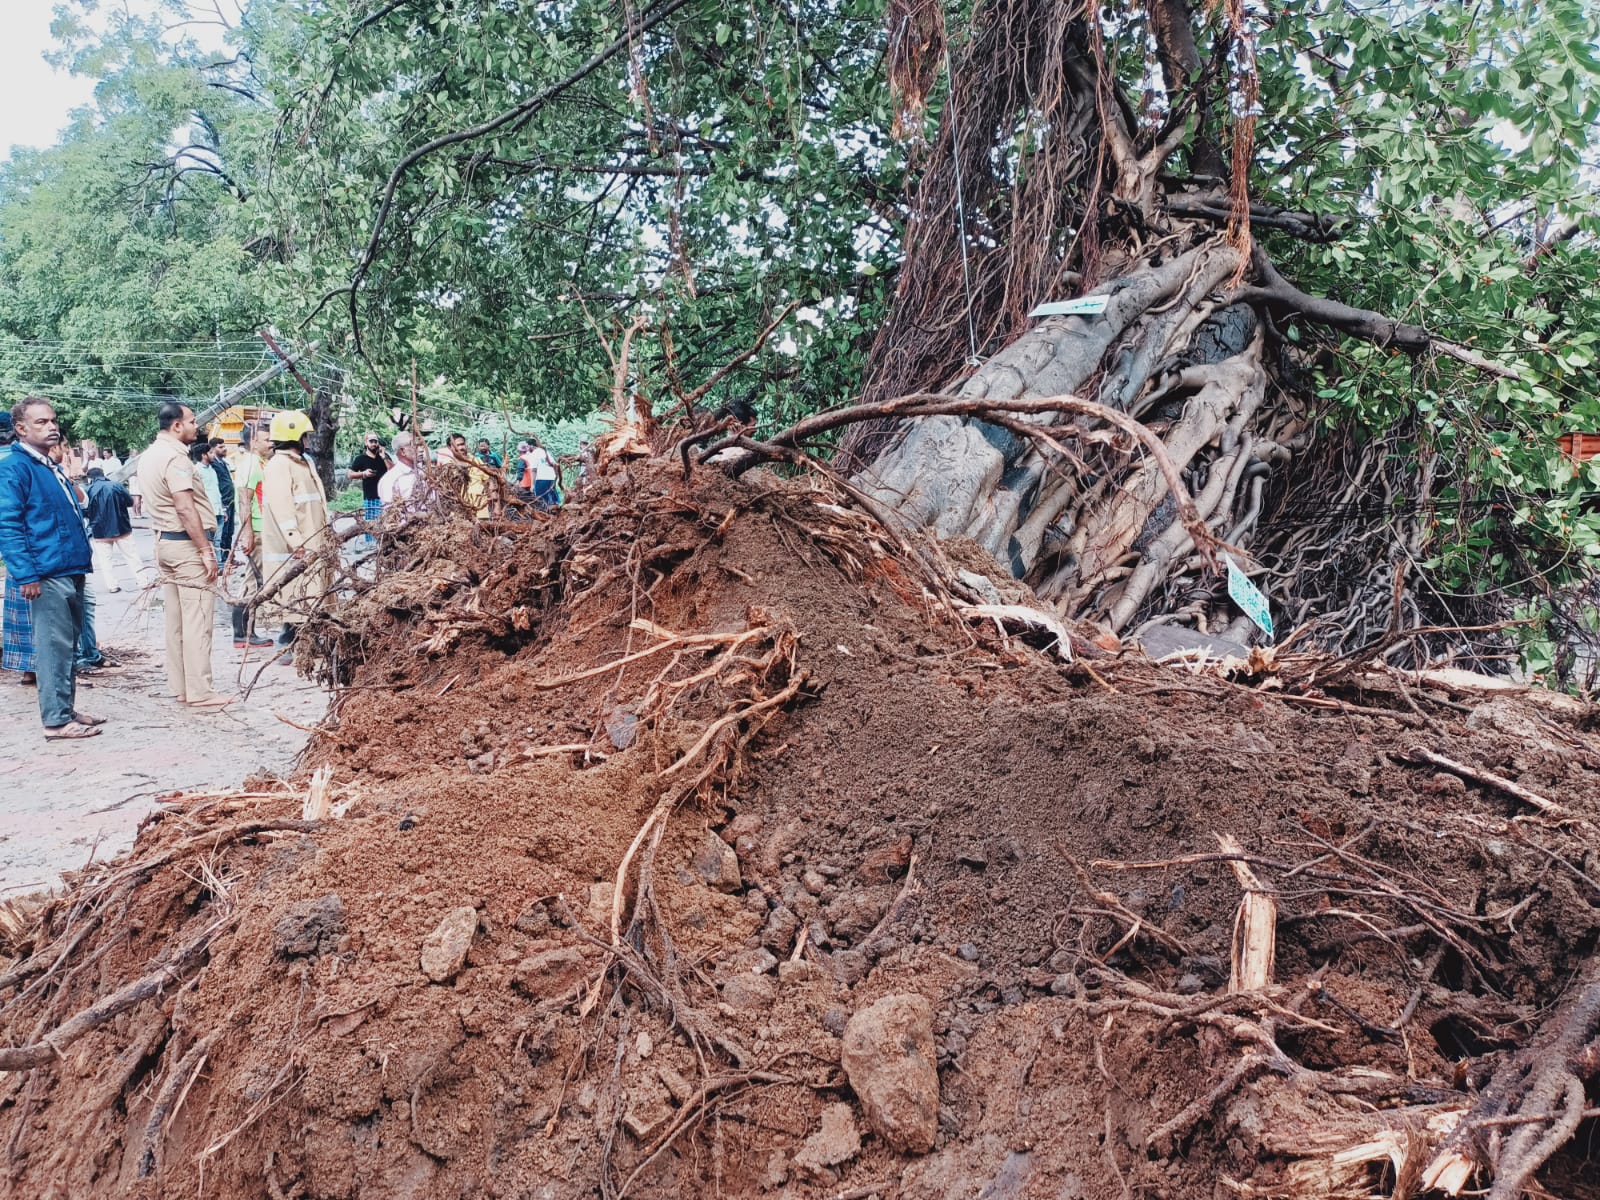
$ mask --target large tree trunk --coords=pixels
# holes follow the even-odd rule
[[[1239,268],[1239,252],[1217,239],[1206,239],[1185,253],[1111,282],[1106,312],[1098,316],[1049,318],[1017,339],[964,380],[955,391],[966,397],[1004,400],[1074,394],[1131,414],[1160,431],[1174,465],[1189,475],[1200,514],[1220,536],[1244,537],[1238,510],[1260,491],[1240,483],[1288,455],[1281,442],[1299,434],[1304,422],[1261,413],[1266,381],[1257,322],[1249,309],[1221,307],[1212,294]],[[1106,617],[1115,628],[1125,628],[1155,588],[1192,551],[1160,472],[1151,460],[1124,465],[1122,448],[1102,441],[1080,442],[1079,465],[982,420],[946,417],[922,419],[858,476],[868,490],[913,525],[929,527],[942,536],[969,536],[1045,595],[1074,611]]]
[[[869,363],[867,400],[936,389],[991,401],[1072,394],[1136,417],[1161,437],[1202,518],[1217,537],[1247,553],[1238,556],[1287,617],[1331,616],[1314,640],[1335,648],[1381,633],[1416,604],[1394,582],[1382,555],[1322,572],[1328,538],[1271,519],[1306,488],[1345,487],[1342,447],[1311,445],[1312,415],[1277,365],[1293,353],[1279,341],[1271,316],[1307,319],[1417,353],[1429,345],[1425,331],[1298,292],[1250,242],[1247,202],[1225,175],[1213,116],[1227,95],[1210,93],[1187,0],[1148,0],[1146,10],[1174,113],[1197,86],[1187,119],[1143,127],[1107,72],[1099,30],[1061,0],[994,0],[979,7],[915,195],[894,302]],[[940,417],[859,427],[844,438],[839,460],[863,488],[913,526],[973,539],[1070,616],[1092,617],[1121,632],[1171,622],[1246,643],[1254,634],[1217,573],[1203,567],[1161,471],[1128,440],[1079,418],[1029,417],[1058,425],[1054,447],[975,418]],[[1082,294],[1108,297],[1103,314],[1029,319],[1036,303]],[[1375,491],[1407,487],[1406,472],[1364,461],[1351,477]],[[1279,229],[1318,228],[1315,217],[1264,213]],[[1168,174],[1182,161],[1194,172],[1184,185]],[[1416,541],[1409,527],[1395,531],[1403,545]],[[1357,482],[1345,500],[1367,498]]]

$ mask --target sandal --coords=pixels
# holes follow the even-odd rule
[[[44,732],[45,740],[74,740],[96,736],[101,732],[99,728],[79,723],[75,720],[63,726],[54,729],[46,728]]]
[[[77,712],[73,712],[72,717],[73,721],[81,725],[92,727],[97,727],[105,724],[107,719],[88,715]]]
[[[203,711],[219,711],[228,707],[236,702],[236,697],[218,695],[204,700],[185,702],[188,708]]]

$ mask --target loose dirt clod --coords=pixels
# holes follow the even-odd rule
[[[1494,720],[1474,721],[1471,693],[1365,667],[1317,685],[1318,661],[1281,653],[1226,678],[1125,655],[1066,663],[1020,623],[966,622],[952,604],[967,586],[927,542],[910,553],[825,483],[752,472],[738,481],[638,460],[612,466],[575,504],[536,524],[430,524],[385,535],[378,574],[308,626],[302,653],[342,689],[296,780],[162,806],[124,859],[95,864],[21,920],[0,973],[0,1131],[12,1195],[84,1197],[604,1196],[908,1196],[1394,1196],[1438,1159],[1443,1182],[1600,1196],[1589,1152],[1599,1022],[1590,960],[1600,932],[1591,830],[1600,816],[1600,749],[1590,708],[1493,694]],[[1241,987],[1229,987],[1241,893],[1260,898],[1241,927]],[[324,819],[304,816],[309,778],[321,770]]]
[[[807,1138],[793,1158],[793,1165],[808,1176],[826,1182],[835,1177],[827,1170],[847,1162],[861,1151],[861,1138],[849,1104],[837,1103],[829,1105],[823,1109],[818,1130]]]
[[[465,964],[479,921],[477,911],[468,905],[451,910],[439,923],[423,942],[420,955],[420,965],[423,972],[436,983],[450,983]]]
[[[274,927],[274,947],[277,953],[285,957],[309,956],[334,948],[344,929],[345,915],[340,898],[335,894],[313,900],[294,902]]]
[[[842,1066],[853,1090],[861,1101],[870,1127],[896,1149],[911,1154],[925,1154],[933,1148],[937,1136],[939,1089],[932,1025],[932,1010],[927,1000],[918,994],[896,994],[878,1000],[852,1017],[843,1036]]]

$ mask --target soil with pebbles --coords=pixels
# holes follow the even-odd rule
[[[1398,696],[1362,695],[1361,710],[1313,707],[1123,654],[1078,666],[954,622],[806,484],[637,467],[604,480],[551,523],[510,532],[456,530],[456,567],[422,566],[346,614],[367,650],[304,766],[330,768],[339,815],[311,829],[231,836],[202,858],[191,851],[224,823],[298,818],[304,779],[274,798],[164,808],[144,829],[128,863],[150,862],[120,909],[48,976],[9,986],[5,1037],[19,1045],[139,975],[226,908],[233,916],[201,969],[67,1047],[56,1064],[0,1079],[0,1131],[13,1196],[522,1197],[638,1196],[1209,1197],[1280,1186],[1290,1164],[1275,1141],[1223,1099],[1172,1147],[1148,1148],[1147,1135],[1214,1084],[1239,1051],[1151,1017],[1088,1018],[1083,1007],[1109,968],[1161,993],[1201,997],[1225,990],[1238,881],[1213,855],[1223,833],[1281,869],[1277,978],[1313,1025],[1290,1025],[1279,1043],[1308,1069],[1365,1066],[1459,1093],[1472,1088],[1562,992],[1600,933],[1594,873],[1504,794],[1398,759],[1418,744],[1507,776],[1600,820],[1600,762],[1583,716],[1504,698],[1482,719],[1470,704],[1427,703],[1425,725]],[[741,771],[672,814],[653,866],[656,905],[680,993],[732,1049],[706,1054],[649,984],[613,969],[600,989],[617,867],[662,792],[656,778],[715,716],[716,697],[695,692],[671,719],[643,719],[634,705],[667,665],[658,656],[560,688],[538,686],[641,649],[640,618],[676,635],[776,627],[793,632],[806,687],[749,745]],[[862,1096],[921,1053],[914,1035],[874,1042],[851,1019],[889,997],[925,1000],[934,1094],[913,1069],[889,1118]],[[1422,978],[1439,936],[1426,919],[1380,892],[1292,874],[1309,862],[1373,872],[1445,909],[1482,918],[1468,957],[1448,948]],[[1550,1169],[1568,1195],[1600,1195],[1583,1134]],[[51,907],[16,962],[65,933],[97,873]],[[930,1102],[931,1149],[897,1122]],[[846,1071],[851,1037],[884,1060]],[[1094,864],[1191,858],[1143,871]],[[528,753],[584,743],[599,752]]]

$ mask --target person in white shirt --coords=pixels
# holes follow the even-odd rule
[[[384,509],[396,504],[412,506],[425,500],[427,495],[427,485],[417,467],[417,445],[415,434],[403,431],[394,438],[393,449],[395,464],[380,479],[378,485],[379,499]]]
[[[560,504],[559,483],[559,470],[555,459],[536,436],[529,435],[529,450],[520,455],[524,468],[522,486],[532,491],[535,502],[545,509]]]

